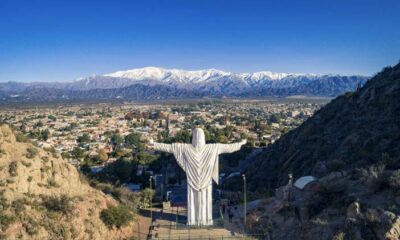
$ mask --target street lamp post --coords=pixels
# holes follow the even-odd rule
[[[243,207],[244,215],[243,213],[244,221],[244,234],[246,234],[246,222],[247,208],[247,204],[246,187],[246,178],[245,174],[242,174],[243,180],[243,185],[244,183],[243,187],[244,201],[244,209]]]
[[[150,204],[149,202],[150,206],[150,211],[151,225],[153,221],[152,203],[152,191],[151,193],[152,187],[152,177],[151,175],[149,179],[150,193]]]
[[[138,218],[137,222],[138,228],[137,230],[138,234],[138,239],[140,240],[141,239],[140,232],[140,221]]]

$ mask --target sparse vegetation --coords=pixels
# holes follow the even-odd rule
[[[336,234],[334,236],[332,240],[345,240],[346,238],[346,234],[343,232],[341,231]]]
[[[114,227],[119,228],[126,225],[132,220],[133,220],[133,214],[129,208],[124,205],[120,205],[116,206],[111,206],[106,209],[103,209],[100,214],[100,217],[104,224],[110,228]]]
[[[388,185],[393,188],[397,190],[400,189],[400,170],[395,170],[397,171],[393,171],[390,175],[388,179]]]
[[[50,187],[57,188],[61,186],[56,182],[54,178],[49,178],[47,181],[47,186]]]
[[[40,225],[39,222],[32,218],[32,217],[29,216],[22,219],[22,225],[27,233],[31,236],[35,235],[38,231]]]
[[[23,161],[21,161],[22,165],[24,165],[25,167],[29,167],[33,164],[31,162]]]
[[[19,142],[26,142],[27,140],[27,138],[24,134],[20,133],[16,135],[16,141]]]
[[[48,148],[44,148],[45,151],[51,153],[52,155],[52,157],[57,158],[58,156],[55,148],[54,147],[50,147]]]
[[[18,163],[15,161],[14,161],[10,163],[9,166],[9,172],[10,176],[14,177],[18,175],[17,171]]]
[[[25,156],[29,159],[35,158],[37,156],[38,152],[38,150],[36,148],[32,147],[28,147],[27,150],[27,152]]]
[[[5,212],[0,211],[0,229],[3,231],[5,231],[11,224],[15,222],[16,219],[15,216],[13,216],[9,214],[3,213]]]
[[[150,200],[153,198],[154,198],[155,191],[153,189],[147,188],[143,190],[142,190],[140,195],[141,197],[140,203],[139,207],[142,208],[146,208],[151,206]]]
[[[49,157],[47,156],[43,156],[40,158],[44,161],[43,162],[47,163],[49,161]]]
[[[43,206],[48,210],[54,212],[59,212],[65,215],[71,214],[73,210],[72,199],[66,195],[62,195],[59,197],[55,196],[47,197],[43,197]]]
[[[25,198],[22,198],[15,200],[11,205],[13,208],[16,214],[18,215],[23,212],[26,208],[25,205],[27,204],[27,200]]]

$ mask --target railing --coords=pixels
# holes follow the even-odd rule
[[[215,235],[205,235],[197,236],[183,235],[183,234],[180,236],[176,236],[165,238],[160,238],[154,237],[150,239],[159,240],[240,240],[261,240],[265,238],[264,236],[260,235],[239,236],[229,236],[223,235],[219,236],[214,234]]]
[[[236,240],[240,239],[245,240],[261,240],[266,238],[262,235],[245,235],[239,234],[235,235],[231,232],[222,233],[217,231],[209,233],[210,232],[200,232],[196,230],[204,229],[205,231],[212,230],[223,229],[224,223],[224,217],[220,208],[218,212],[219,217],[214,220],[214,225],[208,226],[190,226],[186,225],[186,218],[180,215],[186,211],[178,209],[176,211],[172,211],[173,215],[169,216],[170,220],[169,224],[154,224],[153,228],[161,229],[165,229],[161,235],[158,235],[159,233],[153,231],[149,231],[154,235],[149,235],[148,238],[150,240],[190,240],[188,239],[197,240]],[[166,214],[162,210],[160,218],[167,218],[162,215]]]

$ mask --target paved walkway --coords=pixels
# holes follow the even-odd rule
[[[231,230],[227,228],[221,227],[214,227],[216,226],[198,228],[186,226],[181,220],[185,221],[186,217],[186,209],[181,206],[177,213],[176,208],[172,208],[167,210],[164,210],[160,217],[153,224],[154,228],[150,231],[151,235],[150,239],[165,240],[169,239],[173,240],[184,239],[226,239],[236,239],[242,236],[240,233]],[[231,229],[238,229],[230,223],[223,223],[229,225]]]

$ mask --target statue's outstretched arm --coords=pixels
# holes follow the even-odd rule
[[[173,153],[173,149],[171,144],[167,144],[155,142],[151,139],[149,143],[149,146],[153,148],[154,150],[166,152],[171,153]]]
[[[218,150],[219,154],[226,153],[231,153],[240,150],[241,146],[242,146],[247,143],[247,139],[241,141],[241,142],[229,144],[218,144]]]

